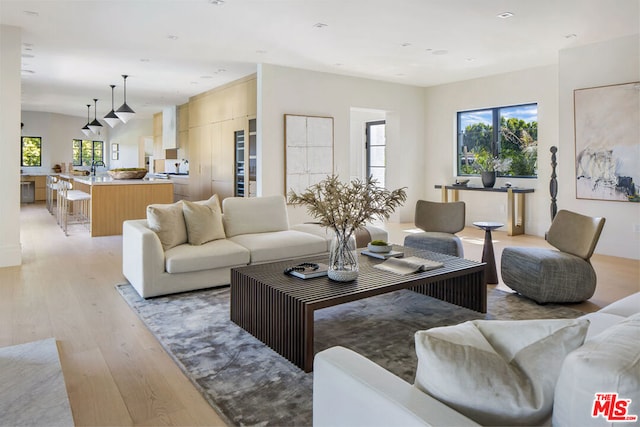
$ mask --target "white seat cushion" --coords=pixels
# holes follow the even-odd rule
[[[640,417],[640,314],[636,314],[609,328],[588,341],[581,347],[569,354],[564,361],[556,387],[553,414],[553,425],[557,427],[572,426],[592,426],[615,425],[605,418],[607,402],[602,402],[596,414],[596,418],[592,417],[597,393],[609,394],[616,393],[618,404],[625,404],[621,401],[629,399],[624,415],[618,406],[616,410],[618,416],[633,415]],[[638,424],[624,422],[619,425],[636,425]],[[612,410],[611,415],[616,415]]]
[[[546,421],[551,416],[556,380],[565,356],[583,343],[589,322],[583,319],[518,321],[476,320],[449,327],[443,327],[417,332],[415,337],[418,359],[415,386],[482,425],[538,425]]]
[[[197,246],[187,244],[183,244],[172,248],[165,252],[165,268],[168,273],[182,273],[207,270],[218,268],[231,267],[243,265],[247,265],[250,260],[250,254],[247,249],[228,240],[224,239],[216,240]]]
[[[273,261],[319,254],[327,252],[327,244],[326,240],[320,237],[306,233],[292,230],[273,232],[238,235],[228,239],[248,249],[251,254],[251,263],[269,262]]]

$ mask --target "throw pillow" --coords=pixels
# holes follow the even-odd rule
[[[516,321],[478,320],[465,322],[456,326],[434,328],[416,333],[415,340],[418,359],[415,386],[482,425],[538,425],[550,417],[553,405],[554,389],[562,362],[566,355],[583,343],[589,322],[581,319],[561,319]]]
[[[636,420],[640,420],[640,312],[612,326],[585,342],[583,346],[570,353],[564,360],[556,387],[553,414],[553,425],[558,427],[571,426],[595,426],[612,425],[612,420],[607,420],[608,416],[623,418],[636,416]],[[638,425],[628,419],[620,425]],[[593,418],[593,409],[598,410]],[[596,407],[596,399],[600,403]]]
[[[222,222],[222,216],[217,196],[215,195],[207,201],[193,202],[183,200],[183,210],[186,226],[188,238],[188,242],[192,245],[200,245],[210,241],[225,238],[224,230]]]
[[[147,217],[148,227],[157,234],[165,251],[180,244],[187,243],[187,233],[183,213],[182,202],[177,202],[172,204],[153,204],[148,206],[146,211]]]

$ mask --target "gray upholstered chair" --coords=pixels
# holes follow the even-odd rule
[[[415,218],[415,226],[425,231],[424,232],[409,235],[405,237],[404,246],[437,252],[459,257],[463,257],[463,248],[460,239],[454,234],[462,230],[465,226],[465,203],[460,201],[451,203],[429,202],[431,201],[418,200],[416,205]]]
[[[558,250],[540,248],[518,247],[508,247],[503,250],[501,260],[502,281],[513,290],[539,303],[560,303],[585,301],[594,295],[596,284],[596,274],[590,262],[591,257],[598,241],[605,222],[605,218],[591,217],[561,209],[554,218],[545,239]]]

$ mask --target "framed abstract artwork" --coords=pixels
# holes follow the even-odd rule
[[[629,83],[574,90],[574,102],[576,193],[577,199],[585,199],[640,202],[639,190],[640,186],[640,82]]]
[[[292,190],[298,193],[302,192],[310,186],[319,182],[333,173],[333,117],[325,117],[285,114],[284,118],[285,132],[285,194]]]

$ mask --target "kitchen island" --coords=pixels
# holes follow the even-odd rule
[[[122,222],[131,219],[141,219],[146,218],[146,207],[151,204],[158,203],[173,203],[173,183],[166,179],[143,179],[115,180],[109,176],[89,176],[61,175],[61,178],[74,182],[74,188],[91,194],[91,237],[115,235],[122,235]]]

